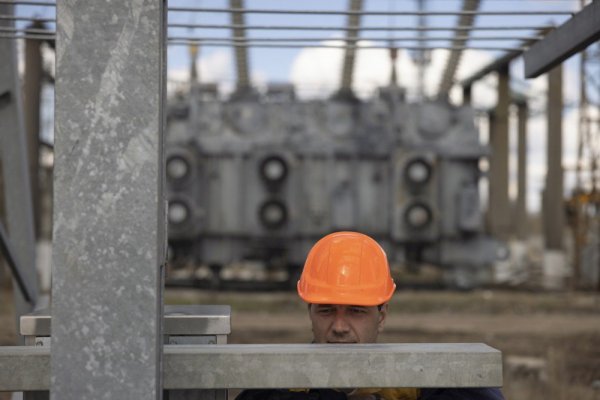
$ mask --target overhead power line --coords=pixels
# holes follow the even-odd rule
[[[200,43],[204,41],[251,42],[312,42],[351,41],[369,41],[380,42],[382,41],[389,42],[389,38],[385,37],[360,37],[356,36],[341,38],[309,37],[310,38],[302,37],[253,38],[237,37],[230,38],[218,37],[204,37],[182,36],[169,36],[169,39],[176,40],[194,40]],[[425,38],[419,37],[394,37],[394,42],[414,42],[444,41],[460,39],[474,41],[498,41],[529,40],[538,40],[542,38],[541,36],[496,36],[492,37],[446,36],[441,36],[433,37],[429,36]]]
[[[554,27],[549,25],[546,26],[542,25],[537,26],[529,25],[512,25],[480,26],[476,27],[462,26],[437,27],[427,26],[394,26],[390,27],[376,26],[345,27],[343,26],[318,26],[296,25],[247,25],[225,24],[205,24],[183,23],[168,23],[168,28],[187,28],[210,29],[219,29],[228,30],[233,29],[256,30],[267,30],[314,31],[344,31],[348,29],[359,29],[362,31],[401,32],[424,31],[454,31],[458,30],[487,31],[506,31],[525,30],[548,29]],[[44,18],[24,16],[0,15],[0,20],[31,21],[36,21],[52,23],[56,22],[56,18]]]
[[[358,50],[381,49],[389,50],[389,45],[347,46],[349,45],[333,45],[321,44],[317,45],[307,44],[281,43],[271,43],[255,42],[241,43],[230,41],[217,41],[205,42],[189,40],[169,40],[168,45],[192,45],[194,44],[209,47],[241,47],[264,48],[318,48],[341,49],[354,48]],[[403,46],[402,49],[409,50],[475,50],[498,51],[523,51],[527,48],[521,47],[507,47],[485,46],[466,46],[462,47],[442,46]]]
[[[195,12],[218,13],[230,13],[232,12],[246,14],[250,13],[255,14],[262,14],[315,15],[352,15],[381,16],[395,15],[396,16],[446,16],[477,15],[498,16],[541,15],[572,16],[574,13],[570,11],[550,11],[545,9],[539,10],[492,11],[372,11],[332,10],[300,10],[294,9],[290,10],[276,9],[230,8],[192,7],[169,7],[167,11],[174,12]],[[0,4],[6,4],[24,6],[55,7],[57,3],[45,1],[0,0]]]
[[[232,12],[241,13],[264,14],[312,15],[352,15],[375,16],[387,16],[391,15],[396,16],[451,16],[472,15],[495,16],[516,16],[539,15],[557,15],[570,16],[575,13],[568,11],[529,10],[515,11],[414,11],[355,11],[333,10],[293,10],[271,9],[253,9],[241,8],[237,9],[225,8],[208,8],[204,7],[200,8],[188,7],[169,7],[168,11],[175,12],[195,12],[218,13],[228,13]]]
[[[168,36],[169,40],[174,41],[185,40],[192,41],[200,45],[209,42],[214,42],[233,43],[250,45],[252,43],[305,42],[326,42],[345,41],[349,40],[357,42],[363,41],[386,42],[390,39],[386,37],[352,37],[340,39],[320,37],[305,38],[301,37],[257,38],[237,37],[204,37],[182,36]],[[21,29],[9,27],[4,27],[0,26],[0,32],[6,32],[18,35],[28,35],[37,39],[41,35],[55,37],[55,32],[45,29],[25,28]],[[507,36],[473,37],[466,36],[462,39],[474,41],[501,41],[512,40],[533,41],[541,39],[542,36]],[[456,37],[449,36],[425,37],[395,37],[393,41],[404,42],[416,42],[439,41],[444,41],[456,39]],[[326,46],[332,43],[322,43]],[[468,46],[453,46],[456,47],[470,47]],[[356,46],[360,48],[363,46]]]
[[[535,26],[521,25],[517,26],[513,25],[473,27],[463,26],[441,27],[417,26],[395,26],[391,27],[373,26],[353,26],[349,27],[337,26],[325,26],[271,25],[242,25],[212,24],[197,24],[175,23],[169,23],[168,28],[188,28],[211,29],[231,29],[236,28],[248,30],[288,30],[311,31],[345,31],[348,29],[359,29],[362,31],[395,31],[399,32],[404,31],[445,31],[468,30],[478,31],[531,30],[546,28],[550,28],[553,26]]]

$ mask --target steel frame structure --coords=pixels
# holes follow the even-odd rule
[[[544,39],[533,45],[523,55],[525,63],[525,76],[528,78],[534,78],[550,70],[574,54],[584,49],[590,44],[600,39],[600,3],[597,1],[593,1],[566,22],[555,30],[548,33]]]

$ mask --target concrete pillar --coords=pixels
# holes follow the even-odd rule
[[[59,0],[57,4],[57,20],[54,202],[51,379],[51,396],[55,399],[160,399],[162,392],[162,299],[166,241],[165,201],[164,196],[163,112],[166,23],[166,2],[162,0],[121,1],[101,0],[88,1]]]
[[[528,233],[527,195],[527,133],[528,111],[528,107],[526,102],[521,102],[517,104],[518,115],[518,150],[517,168],[518,190],[515,211],[515,233],[520,240],[526,240]]]
[[[508,191],[509,180],[508,159],[509,144],[508,123],[510,99],[509,84],[509,70],[507,65],[498,72],[498,101],[493,113],[493,117],[490,122],[490,142],[492,153],[490,160],[489,187],[489,209],[488,209],[490,233],[499,239],[503,240],[507,240],[510,232],[510,207]]]
[[[5,194],[4,189],[3,175],[2,168],[2,160],[0,155],[0,222],[6,225],[6,217],[4,201]],[[0,257],[0,291],[9,285],[10,277],[8,269],[4,259]]]
[[[17,53],[15,41],[3,39],[0,42],[0,97],[0,162],[2,166],[6,228],[17,261],[21,268],[21,276],[31,290],[32,302],[27,302],[17,287],[17,283],[13,280],[16,317],[32,311],[38,296],[37,281],[35,266],[35,241],[32,209],[30,181],[28,170],[27,146],[23,121],[21,89],[19,84],[17,66]],[[0,4],[0,14],[11,15],[13,11],[12,5]],[[0,20],[0,26],[13,27],[9,20]]]
[[[463,105],[471,105],[472,97],[472,86],[470,85],[463,87]]]
[[[563,188],[562,145],[562,113],[563,109],[562,86],[562,66],[559,65],[548,73],[547,130],[547,170],[543,202],[544,208],[544,235],[546,248],[550,250],[563,250],[563,236],[565,221],[564,211]]]
[[[35,39],[25,39],[25,54],[23,90],[24,94],[24,115],[27,138],[29,168],[33,208],[35,232],[36,238],[39,238],[40,232],[40,205],[41,201],[40,197],[39,178],[39,150],[40,142],[39,138],[40,128],[40,110],[42,69],[41,40]],[[34,22],[29,28],[43,29],[44,25],[39,22]]]

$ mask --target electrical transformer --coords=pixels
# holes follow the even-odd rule
[[[341,97],[307,101],[298,100],[291,85],[271,86],[264,94],[250,93],[225,100],[220,99],[215,86],[194,84],[189,92],[172,99],[168,107],[167,126],[167,161],[169,241],[174,264],[185,262],[207,266],[217,275],[224,266],[251,260],[262,262],[267,268],[284,270],[290,284],[294,284],[308,251],[315,241],[330,232],[344,230],[360,231],[373,237],[384,247],[391,263],[432,264],[444,269],[452,285],[469,287],[486,280],[503,247],[499,242],[484,233],[479,188],[479,159],[488,155],[488,148],[480,143],[472,109],[467,106],[456,107],[445,101],[428,101],[414,105],[404,101],[401,90],[394,86],[381,89],[378,95],[367,101]]]

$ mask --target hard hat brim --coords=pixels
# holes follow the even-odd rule
[[[301,282],[298,280],[297,291],[303,301],[309,304],[334,304],[345,305],[368,306],[375,306],[386,303],[390,300],[394,293],[396,288],[395,282],[391,284],[385,296],[374,296],[371,294],[362,294],[351,291],[338,290],[334,295],[315,295],[313,290],[313,294],[308,294],[312,291],[301,288]]]

